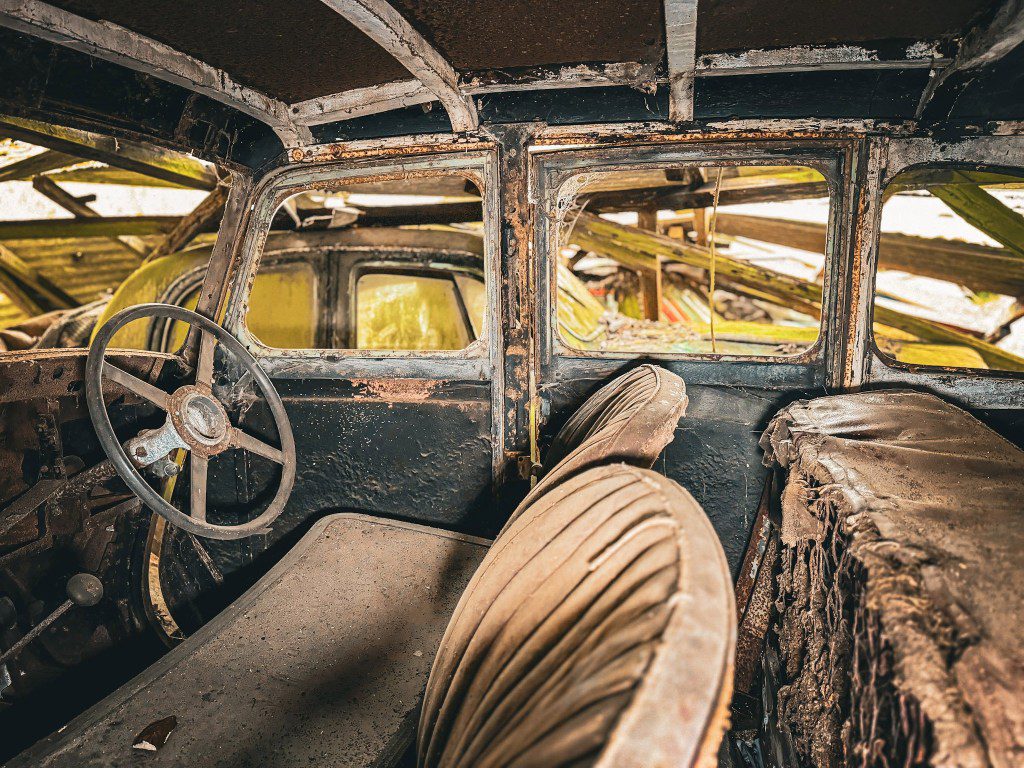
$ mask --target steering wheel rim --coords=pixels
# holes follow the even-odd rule
[[[148,507],[172,524],[198,536],[220,540],[233,540],[269,532],[269,526],[282,512],[294,486],[296,466],[295,443],[288,417],[280,397],[267,374],[241,343],[219,325],[193,311],[173,305],[151,303],[128,307],[110,318],[95,335],[86,362],[86,398],[89,414],[99,442],[120,477]],[[117,438],[103,399],[103,378],[111,380],[167,413],[167,421],[162,429],[173,443],[171,448],[183,448],[189,452],[190,478],[190,509],[187,515],[159,495],[143,477]],[[107,348],[115,333],[129,323],[145,317],[162,317],[183,322],[198,328],[200,335],[200,349],[195,384],[182,386],[170,394],[107,361]],[[237,525],[217,525],[206,522],[206,478],[209,459],[229,448],[242,448],[280,464],[282,468],[279,487],[268,507],[256,518]],[[212,372],[215,343],[228,350],[254,379],[270,409],[281,446],[278,450],[232,425],[226,410],[212,392]],[[198,502],[201,514],[195,517]]]

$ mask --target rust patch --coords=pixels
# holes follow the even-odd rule
[[[330,143],[291,151],[289,158],[294,162],[320,163],[367,158],[380,159],[392,157],[405,157],[426,154],[488,150],[494,148],[493,142],[467,138],[460,140],[446,134],[433,141],[420,136],[389,141],[384,140]]]
[[[647,144],[678,144],[735,141],[798,140],[811,139],[821,141],[845,141],[863,138],[868,130],[849,128],[838,130],[826,130],[816,127],[803,127],[797,126],[767,130],[706,130],[682,133],[646,126],[639,126],[609,133],[599,129],[582,131],[549,129],[534,137],[533,142],[536,146],[581,145],[594,145],[602,148],[622,146],[635,147]]]
[[[381,400],[397,402],[423,402],[430,399],[440,386],[442,382],[433,380],[409,379],[356,379],[351,382],[360,389],[354,400]]]

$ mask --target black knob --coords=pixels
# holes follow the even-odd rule
[[[103,598],[104,590],[101,580],[92,574],[80,573],[71,577],[67,583],[66,589],[69,600],[80,607],[88,607],[95,606]]]

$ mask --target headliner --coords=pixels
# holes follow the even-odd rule
[[[393,135],[474,130],[479,124],[536,121],[557,125],[641,121],[704,122],[735,118],[916,120],[922,122],[1024,120],[1021,63],[1024,51],[1024,14],[1006,0],[823,0],[783,3],[774,0],[555,0],[292,0],[288,3],[246,0],[180,0],[173,4],[131,0],[0,0],[0,112],[155,140],[223,160],[249,153],[267,159],[284,147]],[[989,46],[1006,30],[998,57],[960,66],[976,37]]]

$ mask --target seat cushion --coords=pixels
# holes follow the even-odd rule
[[[561,484],[536,501],[498,538],[465,592],[447,630],[431,672],[418,734],[421,768],[579,767],[592,765],[624,767],[713,765],[730,698],[736,620],[731,579],[721,545],[701,508],[684,489],[652,471],[621,464],[591,469]]]
[[[459,596],[487,550],[487,541],[420,526],[351,514],[339,514],[321,520],[265,577],[202,629],[146,671],[55,734],[7,764],[34,768],[137,765],[158,766],[384,766],[393,764],[413,741],[418,708],[434,654]],[[160,751],[143,753],[132,747],[134,737],[150,724],[170,716],[177,717],[177,726]]]

